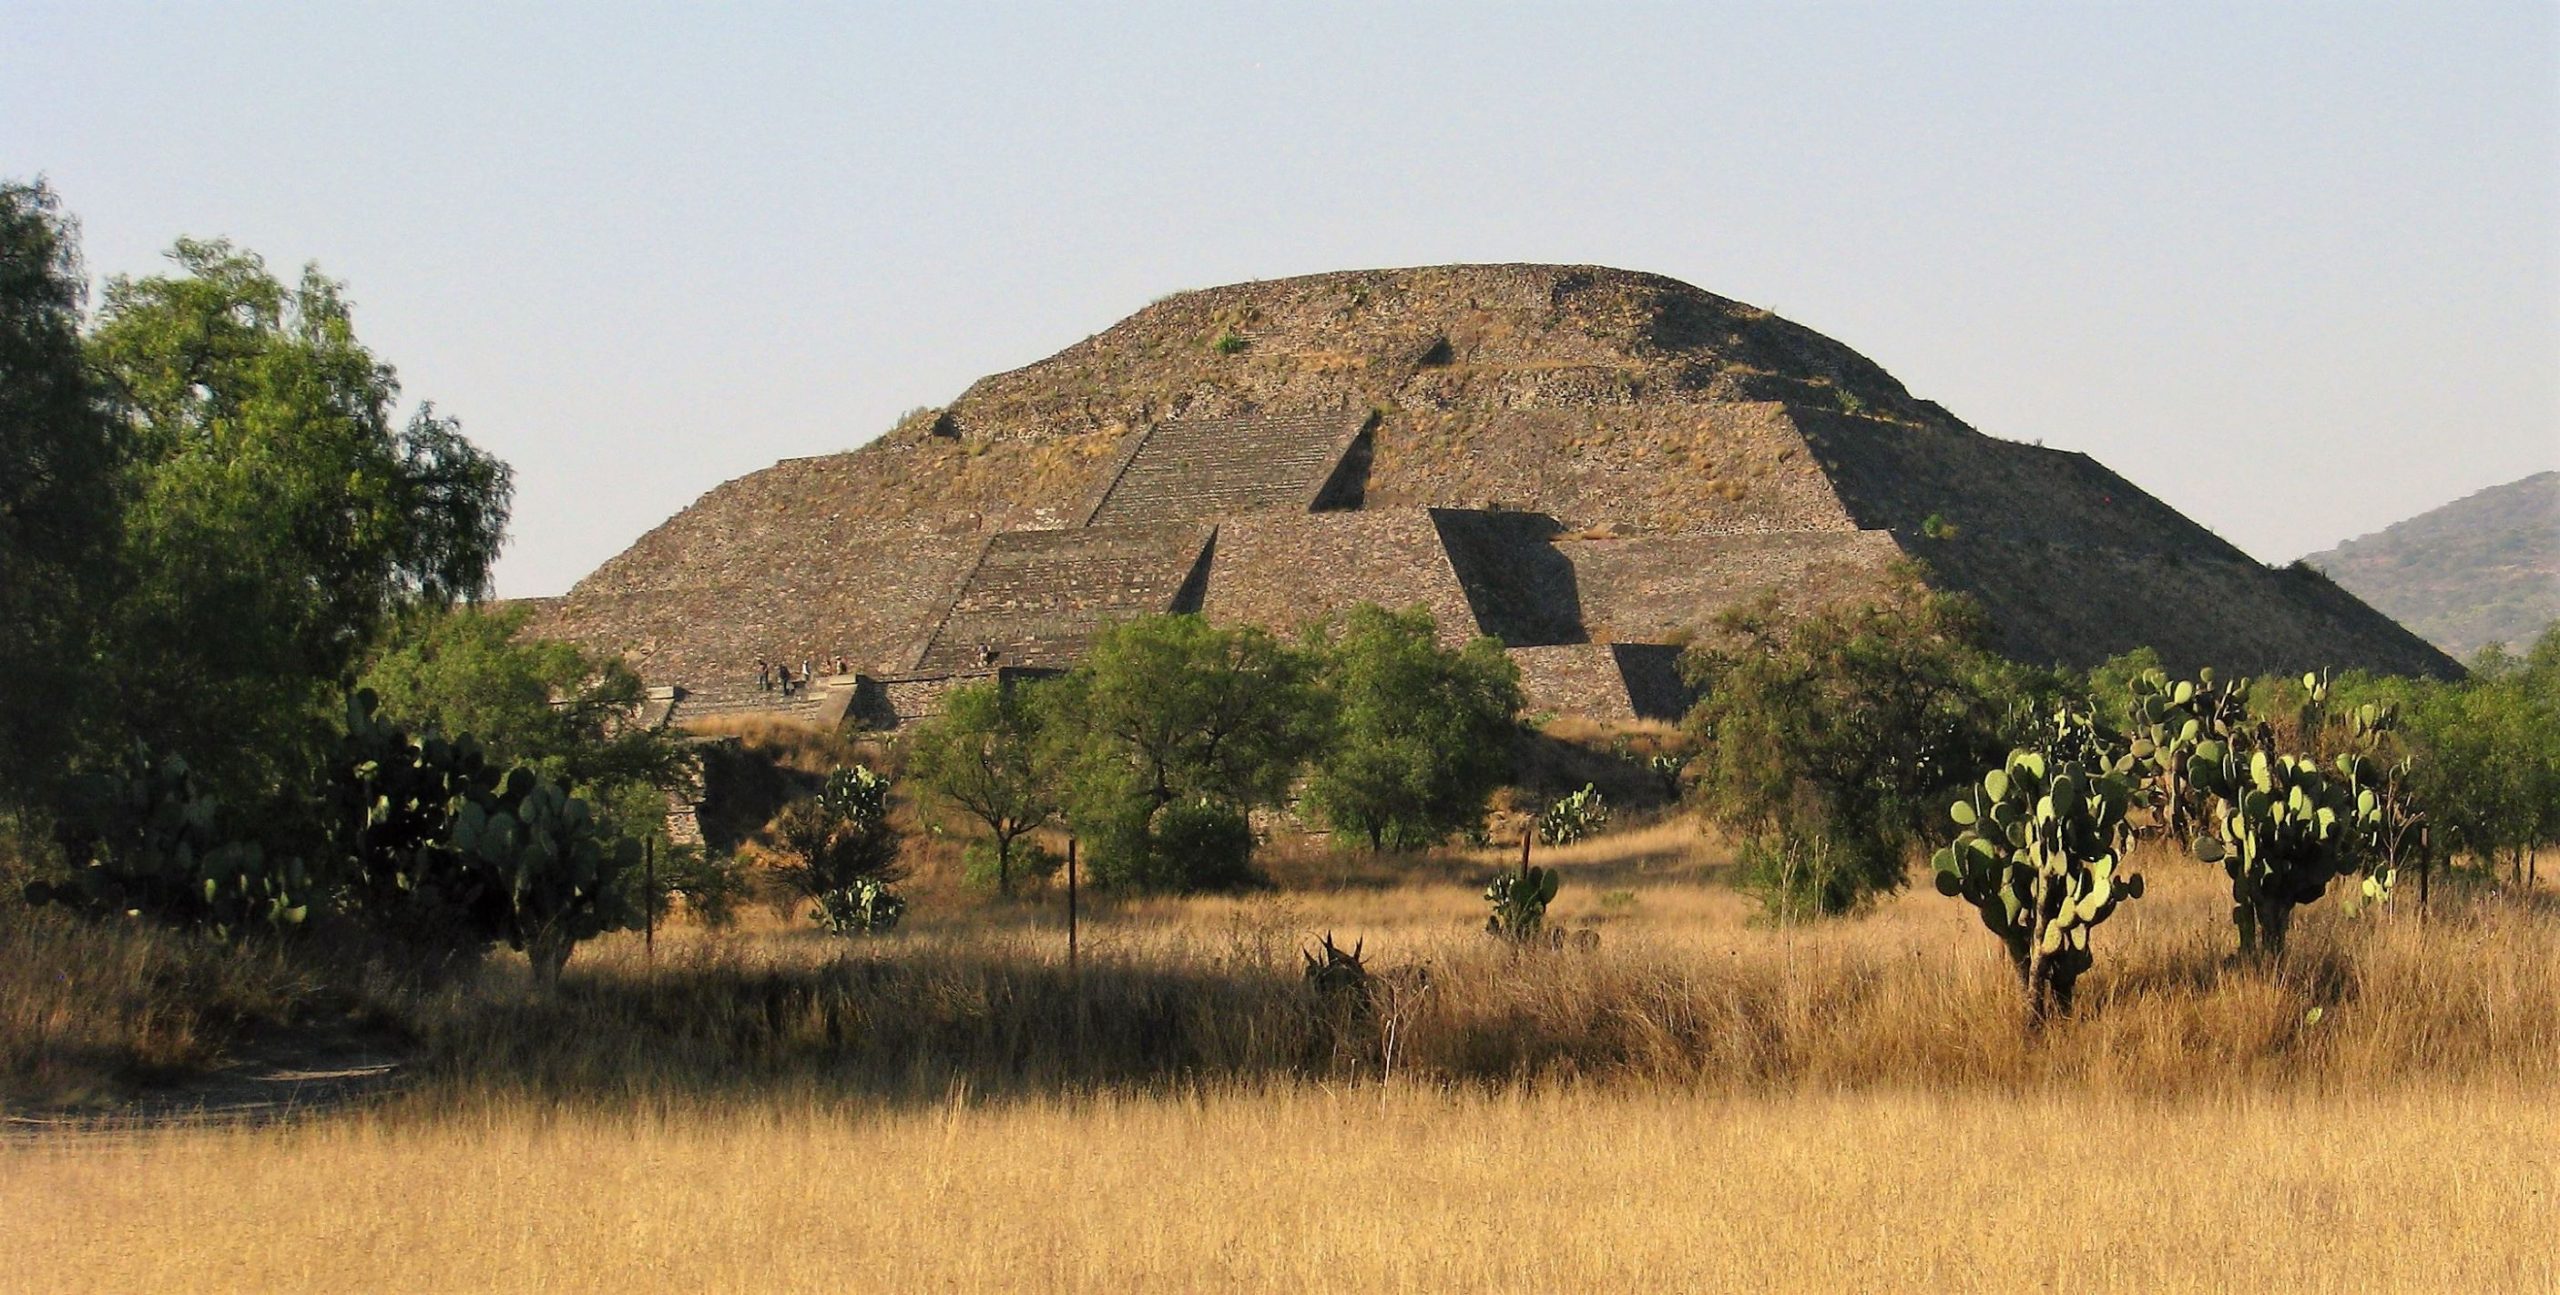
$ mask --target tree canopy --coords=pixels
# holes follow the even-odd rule
[[[1979,612],[1959,597],[1935,593],[1914,581],[1871,603],[1834,606],[1788,621],[1768,600],[1721,616],[1716,637],[1691,648],[1682,665],[1702,696],[1685,721],[1700,751],[1690,765],[1702,806],[1715,821],[1746,835],[1745,877],[1780,916],[1846,912],[1876,893],[1898,889],[1912,848],[1944,833],[1944,803],[1978,771],[1998,761],[2041,709],[2019,698],[2038,681],[1985,649]]]
[[[1438,646],[1435,621],[1425,608],[1399,613],[1364,604],[1318,633],[1311,645],[1336,723],[1308,786],[1308,799],[1339,836],[1364,841],[1373,849],[1431,846],[1478,821],[1489,796],[1510,771],[1510,737],[1523,704],[1518,671],[1495,640],[1481,637],[1456,650]]]
[[[646,691],[640,678],[617,657],[601,656],[573,644],[524,636],[525,608],[422,608],[399,617],[364,664],[359,683],[375,693],[385,719],[413,730],[450,736],[471,734],[499,763],[524,766],[597,802],[615,831],[637,840],[662,831],[666,792],[691,780],[691,761],[673,737],[642,722]]]
[[[358,340],[342,286],[307,268],[295,286],[278,281],[257,256],[222,242],[178,241],[173,274],[110,280],[88,348],[129,435],[132,507],[122,551],[133,582],[98,683],[161,701],[127,708],[151,742],[236,771],[234,782],[276,773],[203,758],[216,752],[307,753],[328,702],[388,621],[402,610],[485,593],[512,499],[510,472],[427,406],[397,425],[395,374]]]
[[[907,776],[927,787],[985,828],[994,854],[996,882],[1000,893],[1011,895],[1016,844],[1055,815],[1057,792],[1031,691],[1036,685],[989,682],[958,687],[945,696],[945,714],[923,724],[906,743]]]
[[[104,612],[115,598],[124,440],[86,361],[80,331],[85,294],[74,225],[46,185],[0,182],[0,681],[0,805],[23,805],[46,798],[99,708],[94,670]]]
[[[1259,627],[1215,627],[1195,614],[1143,618],[1103,631],[1078,667],[1041,688],[1045,727],[1056,750],[1068,820],[1091,849],[1097,880],[1153,888],[1180,889],[1233,882],[1242,860],[1177,857],[1159,831],[1162,813],[1178,803],[1182,839],[1233,844],[1233,825],[1247,809],[1277,803],[1326,731],[1325,701],[1305,657]]]

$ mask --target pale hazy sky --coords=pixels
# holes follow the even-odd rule
[[[2087,451],[2262,558],[2281,561],[2560,461],[2560,5],[1906,4],[1246,6],[1193,3],[1070,15],[1066,6],[187,6],[0,1],[0,176],[47,175],[83,223],[92,273],[151,272],[175,235],[230,236],[288,272],[308,259],[350,284],[361,335],[424,397],[517,467],[520,495],[501,593],[554,594],[712,485],[786,457],[849,448],[983,374],[1033,361],[1176,289],[1342,268],[1476,261],[1592,262],[1664,273],[1774,311],[1844,341],[1987,433]]]

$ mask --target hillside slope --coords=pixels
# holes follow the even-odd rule
[[[2491,642],[2521,649],[2560,617],[2560,471],[2547,471],[2478,492],[2304,559],[2353,593],[2457,657],[2466,658]]]

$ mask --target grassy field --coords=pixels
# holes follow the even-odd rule
[[[2550,1088],[2412,1086],[2377,1094],[1948,1096],[1882,1091],[1704,1098],[1672,1087],[1456,1091],[1397,1083],[985,1102],[833,1103],[821,1099],[560,1109],[510,1102],[264,1133],[202,1134],[0,1153],[15,1253],[0,1285],[23,1290],[1346,1290],[2550,1290],[2560,1279],[2549,1223],[2560,1188],[2560,1130]]]
[[[2549,1289],[2560,1282],[2547,1226],[2560,1186],[2560,926],[2551,897],[2443,890],[2428,921],[2308,911],[2281,969],[2237,964],[2216,875],[2181,859],[2148,860],[2154,891],[2110,923],[2076,1017],[2030,1031],[1995,946],[1962,905],[1920,890],[1855,921],[1767,930],[1720,880],[1721,853],[1675,821],[1553,854],[1568,871],[1556,918],[1600,933],[1599,949],[1510,953],[1479,934],[1482,856],[1423,863],[1414,878],[1312,853],[1273,861],[1295,888],[1258,896],[1097,904],[1077,971],[1066,968],[1057,907],[925,903],[897,937],[843,945],[761,913],[740,932],[674,931],[648,961],[633,937],[582,950],[558,996],[527,993],[504,961],[480,985],[408,998],[395,1012],[425,1054],[422,1084],[385,1105],[303,1127],[61,1139],[0,1149],[0,1207],[23,1246],[0,1285],[23,1289],[1434,1289],[1688,1288]],[[1323,933],[1363,942],[1382,982],[1374,1011],[1321,1001],[1300,982],[1301,951]],[[25,979],[0,984],[0,1025],[20,1052],[46,991]],[[148,956],[97,974],[147,1000]],[[272,967],[237,992],[279,994]]]

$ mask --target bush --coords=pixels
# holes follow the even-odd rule
[[[1152,825],[1152,853],[1159,878],[1178,881],[1177,888],[1191,891],[1241,888],[1253,880],[1249,862],[1256,839],[1244,813],[1205,798],[1168,805],[1158,812]]]
[[[1175,893],[1241,889],[1255,881],[1249,864],[1256,839],[1243,812],[1204,797],[1170,803],[1144,820],[1125,818],[1107,825],[1105,832],[1092,838],[1093,879],[1100,886],[1146,892]]]
[[[963,849],[963,878],[971,885],[1011,894],[1011,889],[1027,884],[1038,886],[1047,884],[1064,866],[1063,855],[1048,850],[1033,842],[1019,841],[1011,845],[1008,858],[1000,860],[997,842],[984,838],[970,841]]]
[[[1904,860],[1897,850],[1851,848],[1829,832],[1800,829],[1793,833],[1765,832],[1745,839],[1737,852],[1736,885],[1759,901],[1766,920],[1783,923],[1851,914],[1901,884]]]
[[[900,834],[889,821],[890,780],[860,765],[835,769],[818,796],[793,804],[778,818],[774,829],[778,847],[790,861],[777,874],[792,893],[818,903],[817,921],[840,934],[849,913],[871,910],[873,890],[902,878]]]

